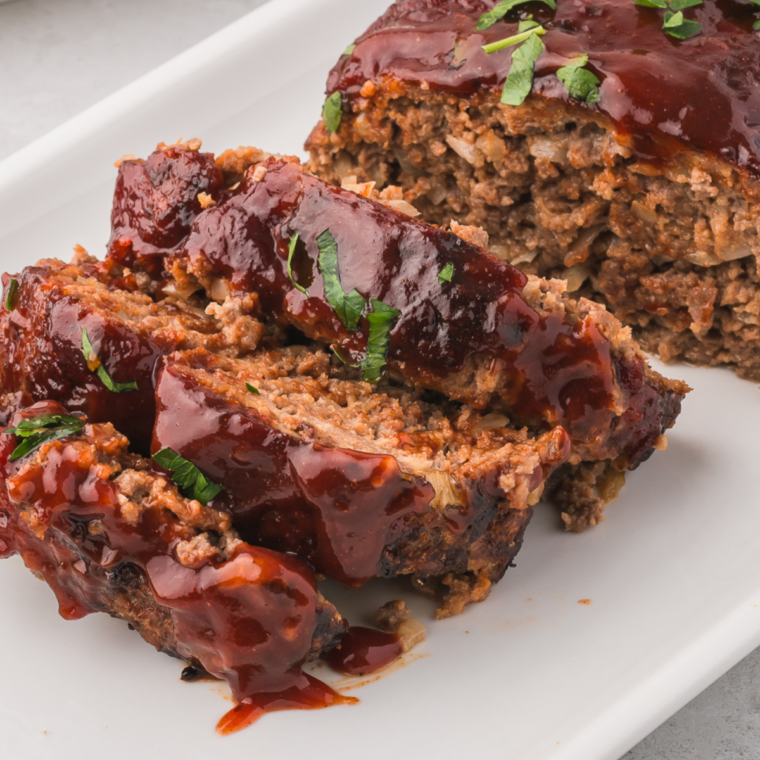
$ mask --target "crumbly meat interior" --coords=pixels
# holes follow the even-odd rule
[[[375,89],[345,121],[353,127],[329,136],[321,123],[310,137],[311,171],[336,184],[352,176],[402,187],[404,197],[431,223],[448,226],[452,220],[483,228],[490,237],[490,251],[529,273],[566,279],[572,293],[606,303],[617,317],[633,327],[638,341],[667,360],[682,359],[708,365],[729,364],[742,376],[760,380],[760,187],[723,161],[684,151],[679,164],[660,168],[638,162],[605,124],[563,104],[530,98],[520,107],[500,106],[497,93],[481,94],[468,100],[391,81]]]

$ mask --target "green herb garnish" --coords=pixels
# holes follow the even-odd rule
[[[260,391],[254,386],[246,382],[245,384],[248,391],[255,394],[256,395],[260,395]]]
[[[663,30],[672,37],[682,40],[689,38],[700,32],[702,28],[701,24],[695,21],[689,20],[684,18],[682,11],[675,13],[667,10],[664,15]]]
[[[353,332],[357,330],[359,321],[364,311],[366,305],[364,299],[360,293],[354,289],[346,295],[342,287],[339,275],[337,242],[327,228],[317,238],[319,253],[318,264],[323,278],[325,297],[343,324],[348,330]]]
[[[524,32],[529,30],[541,26],[533,20],[532,16],[527,16],[529,17],[524,20],[519,21],[518,26],[518,32]]]
[[[439,274],[438,279],[439,284],[447,283],[451,282],[454,271],[454,267],[453,263],[449,262],[444,267]]]
[[[159,465],[170,472],[172,479],[186,497],[196,500],[204,506],[222,491],[223,487],[211,481],[193,464],[179,455],[170,448],[164,448],[152,456],[153,460]]]
[[[46,414],[22,420],[16,427],[5,430],[5,434],[12,434],[23,439],[10,456],[9,460],[14,461],[34,451],[45,443],[78,433],[83,429],[85,423],[81,419],[69,415],[51,414]]]
[[[546,32],[540,26],[525,33],[527,37],[526,41],[512,53],[512,63],[504,87],[501,98],[501,103],[506,105],[517,106],[521,105],[530,93],[533,83],[534,64],[545,48],[538,35]]]
[[[356,47],[356,44],[350,44],[345,50],[343,54],[347,56],[351,55],[354,51]]]
[[[15,279],[11,279],[9,283],[7,296],[5,304],[6,310],[11,311],[15,308],[15,302],[18,289],[18,281]]]
[[[390,334],[395,319],[400,316],[401,312],[377,299],[371,298],[370,300],[372,311],[366,315],[370,326],[367,351],[363,364],[362,378],[365,382],[376,383],[381,379],[387,362]]]
[[[533,26],[528,26],[524,29],[519,31],[519,33],[483,46],[482,48],[487,55],[527,40],[532,36],[537,35],[542,35],[546,34],[546,30],[542,27],[534,22],[530,22]]]
[[[481,15],[476,27],[477,32],[488,28],[501,19],[513,8],[517,6],[530,1],[531,0],[502,0],[491,10]],[[539,0],[554,10],[556,10],[556,5],[555,0]]]
[[[592,104],[598,102],[600,95],[598,86],[601,82],[592,72],[584,68],[588,62],[588,56],[584,54],[570,60],[566,65],[557,70],[556,74],[572,98]]]
[[[295,281],[292,270],[292,259],[294,255],[299,237],[299,233],[296,232],[291,238],[289,242],[289,250],[287,262],[287,271],[290,279],[293,284],[298,290],[307,295],[308,295],[308,290]]]
[[[654,8],[658,8],[663,9],[668,7],[666,0],[634,0],[635,4],[645,7]]]
[[[342,119],[342,96],[340,92],[336,91],[327,98],[324,104],[322,113],[328,133],[332,134],[338,130]]]
[[[703,0],[669,0],[669,6],[671,10],[676,11],[692,7],[695,7],[703,4]]]
[[[110,392],[119,393],[139,390],[136,381],[124,383],[115,382],[110,376],[94,351],[91,343],[87,334],[87,330],[82,328],[82,352],[89,369],[97,374],[103,384]]]

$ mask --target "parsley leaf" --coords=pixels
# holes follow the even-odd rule
[[[676,11],[684,9],[691,7],[695,7],[703,4],[703,0],[669,0],[669,6],[671,10]]]
[[[760,19],[753,24],[753,29],[760,29]]]
[[[16,427],[5,430],[5,434],[12,434],[23,439],[10,456],[9,461],[15,461],[37,449],[45,443],[78,433],[83,429],[85,423],[81,419],[68,415],[47,414],[22,420]]]
[[[519,5],[531,1],[529,0],[502,0],[492,10],[482,14],[476,26],[476,31],[481,31],[488,28],[501,19],[513,8]],[[540,0],[554,10],[556,10],[556,4],[555,0]]]
[[[438,280],[439,284],[448,283],[452,282],[452,277],[454,273],[454,264],[449,261],[443,268],[439,274]]]
[[[370,325],[367,352],[363,364],[362,378],[365,382],[374,383],[379,382],[385,370],[391,330],[394,322],[401,312],[377,299],[371,298],[372,312],[368,313],[367,318]]]
[[[666,0],[634,0],[634,3],[641,6],[652,8],[658,8],[663,9],[668,7]]]
[[[695,21],[685,19],[681,10],[676,13],[668,11],[664,15],[663,30],[672,37],[683,40],[695,35],[701,31],[702,25]]]
[[[346,49],[343,54],[347,56],[351,55],[354,51],[356,47],[356,44],[350,44]]]
[[[350,331],[355,332],[366,305],[364,299],[358,291],[354,290],[347,294],[343,290],[339,276],[337,243],[328,228],[317,237],[319,252],[318,265],[324,281],[325,297],[345,327]]]
[[[82,332],[82,352],[89,369],[97,374],[103,384],[110,392],[119,393],[139,390],[136,381],[132,381],[125,383],[120,383],[113,380],[108,373],[95,353],[91,343],[87,334],[87,330],[83,327]]]
[[[324,104],[322,113],[328,133],[332,134],[338,130],[342,119],[342,96],[340,91],[336,91],[327,98]]]
[[[590,71],[583,68],[588,62],[588,56],[584,54],[570,60],[566,65],[557,70],[556,74],[572,98],[592,104],[598,102],[600,95],[598,87],[600,80]]]
[[[199,501],[204,506],[222,491],[223,487],[207,479],[196,466],[169,448],[164,448],[152,456],[153,460],[159,465],[170,472],[172,479],[186,497]]]
[[[11,279],[9,283],[7,296],[5,304],[6,310],[11,311],[15,308],[15,304],[18,287],[18,281],[15,279]]]
[[[534,28],[541,26],[532,19],[530,15],[527,19],[519,21],[518,26],[518,32],[524,32]]]
[[[521,105],[530,93],[533,83],[534,66],[537,59],[544,50],[544,46],[538,35],[541,27],[526,34],[529,35],[526,41],[512,53],[512,62],[508,76],[505,83],[500,102],[507,105],[517,106]]]
[[[260,393],[258,389],[254,386],[246,382],[245,384],[248,391],[255,394],[256,395],[260,395]]]
[[[529,39],[532,35],[542,35],[546,34],[546,30],[538,24],[533,23],[533,25],[520,30],[519,33],[483,46],[481,47],[487,55],[500,50],[512,46]]]
[[[293,284],[298,290],[307,295],[309,295],[308,290],[296,282],[293,276],[292,267],[292,261],[296,248],[299,237],[299,233],[296,232],[291,238],[289,242],[289,250],[287,262],[287,271],[290,279]]]

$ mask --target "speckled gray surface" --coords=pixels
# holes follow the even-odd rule
[[[267,0],[17,0],[0,8],[0,160],[104,97],[260,5]],[[760,650],[756,651],[624,756],[621,760],[760,760]]]

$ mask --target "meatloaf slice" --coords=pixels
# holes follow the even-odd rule
[[[429,222],[447,226],[452,219],[487,230],[493,253],[530,273],[569,280],[571,292],[600,300],[633,329],[644,346],[668,360],[680,358],[703,364],[728,364],[744,377],[760,380],[760,143],[758,139],[760,54],[752,27],[757,18],[753,4],[707,2],[682,12],[702,28],[686,40],[676,39],[663,29],[664,11],[625,0],[608,0],[600,4],[558,2],[556,11],[541,2],[522,4],[485,29],[480,14],[496,9],[496,0],[398,0],[340,59],[328,78],[327,91],[343,105],[340,126],[331,134],[322,120],[310,136],[311,170],[332,183],[357,175],[384,185],[396,184]],[[500,103],[515,47],[486,54],[481,46],[514,35],[530,15],[546,29],[533,78],[532,92],[520,106]],[[556,72],[581,54],[589,57],[584,70],[600,81],[591,102],[571,97]]]
[[[263,326],[248,314],[256,305],[255,297],[227,303],[226,308],[211,307],[219,318],[206,314],[203,309],[172,295],[157,303],[140,290],[135,276],[112,270],[81,256],[70,266],[56,260],[44,260],[12,277],[4,276],[5,291],[0,316],[1,339],[4,359],[0,366],[0,386],[4,393],[26,391],[36,400],[52,399],[95,422],[110,421],[144,453],[149,449],[155,413],[153,370],[158,357],[176,350],[204,346],[211,350],[234,355],[254,349],[263,333]],[[86,360],[83,351],[83,329],[93,349]],[[116,385],[110,387],[99,373],[104,370]],[[132,291],[115,287],[131,285]]]
[[[238,702],[247,699],[265,709],[287,692],[287,698],[306,707],[317,692],[328,705],[341,697],[301,671],[301,665],[335,645],[346,628],[341,616],[318,592],[312,571],[300,559],[244,544],[232,528],[229,514],[184,497],[151,463],[127,451],[128,441],[109,424],[75,424],[56,438],[64,411],[56,402],[40,402],[13,415],[12,425],[38,423],[48,440],[19,458],[19,446],[30,440],[5,431],[0,437],[0,557],[20,553],[26,565],[55,591],[63,618],[75,619],[92,612],[104,612],[128,622],[147,641],[161,651],[188,660],[214,676],[228,680]]]
[[[209,295],[258,293],[265,314],[293,324],[317,342],[336,344],[341,355],[349,362],[387,362],[390,374],[412,385],[432,389],[479,409],[505,411],[514,421],[540,428],[564,425],[574,441],[570,463],[607,461],[623,472],[647,458],[678,415],[687,386],[654,373],[625,328],[602,307],[588,300],[575,301],[563,295],[564,284],[529,277],[461,237],[415,220],[353,192],[328,185],[305,171],[297,161],[272,158],[249,168],[237,192],[226,201],[200,214],[183,246],[167,260],[181,291],[200,283]],[[379,321],[385,324],[387,343],[380,351],[369,337]],[[358,313],[353,323],[346,315],[351,300]]]
[[[508,427],[504,416],[482,416],[468,407],[425,401],[420,393],[388,384],[376,389],[351,375],[336,358],[300,346],[234,359],[216,356],[201,350],[167,356],[156,386],[157,414],[153,450],[172,449],[225,488],[214,504],[232,514],[234,525],[246,540],[305,558],[318,572],[356,587],[373,576],[411,575],[418,580],[453,574],[485,587],[501,578],[520,547],[524,530],[549,474],[569,456],[569,436],[560,426],[536,439]]]

